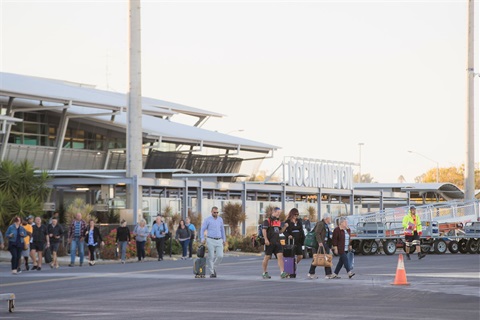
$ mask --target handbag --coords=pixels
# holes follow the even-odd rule
[[[326,254],[324,249],[322,245],[321,247],[319,247],[317,252],[313,256],[312,265],[316,266],[331,267],[332,267],[333,263],[333,258],[332,254]]]

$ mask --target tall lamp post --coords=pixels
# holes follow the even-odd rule
[[[439,162],[432,159],[424,155],[414,151],[409,150],[408,152],[414,154],[416,154],[426,159],[435,163],[436,165],[437,170],[436,173],[436,181],[438,184],[439,180]]]
[[[361,153],[362,145],[363,147],[364,143],[358,143],[359,149],[359,181],[357,182],[361,183],[362,181],[361,164],[362,162]]]

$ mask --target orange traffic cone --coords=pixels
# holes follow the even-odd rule
[[[399,257],[397,267],[396,275],[393,283],[391,284],[394,285],[409,285],[409,283],[407,281],[406,273],[404,264],[403,255],[404,254],[400,254]]]

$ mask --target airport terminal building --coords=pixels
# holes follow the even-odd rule
[[[463,192],[452,184],[433,184],[412,186],[405,184],[376,185],[354,184],[353,179],[355,164],[347,162],[290,157],[283,159],[282,165],[276,173],[280,178],[252,182],[250,178],[256,171],[264,158],[272,157],[279,147],[201,128],[211,117],[223,117],[221,114],[162,100],[142,97],[142,141],[143,176],[133,179],[126,176],[126,155],[127,95],[98,89],[91,86],[64,81],[0,72],[0,160],[22,161],[27,160],[40,170],[46,170],[52,178],[50,183],[53,191],[45,210],[62,210],[75,198],[82,197],[99,211],[118,210],[130,223],[135,223],[141,214],[148,220],[168,207],[185,217],[189,211],[202,214],[203,219],[209,215],[212,206],[222,207],[227,202],[240,203],[248,218],[242,228],[243,233],[253,233],[267,206],[280,206],[286,213],[295,206],[303,216],[313,209],[320,218],[325,211],[335,216],[362,213],[393,206],[408,205],[414,195],[418,201],[438,200],[451,200],[463,198]],[[126,185],[141,186],[137,216],[126,202]]]

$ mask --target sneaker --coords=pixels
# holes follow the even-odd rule
[[[16,274],[18,274],[22,273],[22,270],[17,270]]]
[[[18,273],[18,271],[17,270],[13,270],[10,272],[14,275],[17,275]]]
[[[123,260],[120,262],[123,264],[125,264],[125,261]]]
[[[36,271],[37,269],[37,271],[41,271],[41,267],[37,267]]]
[[[216,274],[212,274],[211,273],[210,278],[217,278],[217,275]]]
[[[70,267],[74,267],[74,264],[72,263],[68,265]]]
[[[54,269],[52,268],[54,268],[54,264],[52,262],[50,265],[50,268]]]
[[[269,272],[266,272],[262,274],[262,278],[265,279],[271,279],[271,276],[267,273]]]
[[[290,277],[289,276],[289,274],[285,272],[282,272],[280,276],[282,280],[283,279]]]
[[[33,266],[32,269],[32,270],[36,270],[37,268],[37,266]]]
[[[28,271],[30,270],[28,263],[25,267],[25,270]],[[33,266],[32,269],[33,271]]]
[[[406,256],[407,260],[411,260],[410,256],[407,252]]]
[[[418,253],[418,258],[419,260],[425,257],[427,255],[424,253]]]
[[[351,271],[349,272],[348,273],[349,278],[352,278],[355,274],[355,273]]]
[[[326,274],[325,279],[331,279],[331,274],[327,275]]]
[[[318,279],[318,278],[319,277],[314,274],[309,274],[308,273],[307,278],[311,280]]]
[[[329,278],[330,279],[340,279],[341,277],[334,273],[332,273]]]

